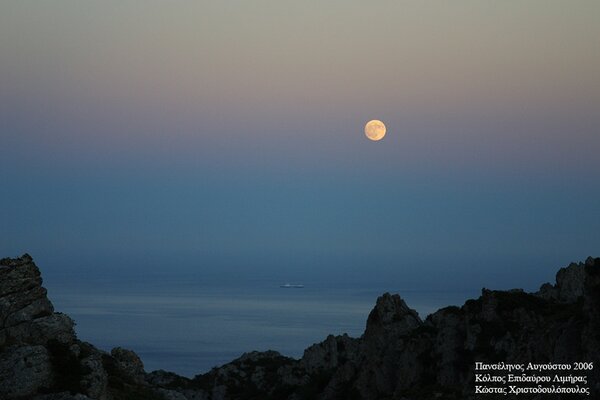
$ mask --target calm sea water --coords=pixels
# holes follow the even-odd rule
[[[147,371],[163,369],[190,376],[206,372],[213,367],[230,361],[247,351],[258,350],[276,350],[287,356],[298,358],[307,346],[323,340],[329,334],[347,334],[356,338],[363,333],[367,317],[378,296],[387,291],[398,292],[411,308],[417,309],[422,318],[442,306],[453,304],[458,305],[478,293],[432,291],[403,289],[395,290],[383,286],[365,288],[358,285],[342,285],[320,282],[300,282],[306,286],[301,289],[285,289],[278,286],[284,282],[265,280],[239,282],[229,279],[224,282],[200,283],[193,280],[165,281],[153,279],[146,282],[135,281],[118,285],[106,281],[93,285],[86,281],[47,285],[50,297],[57,311],[68,313],[75,321],[78,337],[105,350],[118,346],[133,349],[141,356]]]

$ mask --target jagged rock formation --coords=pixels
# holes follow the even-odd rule
[[[39,271],[29,255],[20,258],[0,260],[0,398],[49,400],[124,399],[215,400],[240,399],[290,400],[311,399],[332,400],[341,399],[473,399],[474,361],[490,362],[503,361],[508,363],[600,361],[600,258],[588,258],[585,263],[572,264],[557,273],[556,284],[543,284],[538,293],[530,294],[521,290],[503,291],[482,290],[481,298],[467,301],[462,307],[446,307],[430,315],[424,321],[397,295],[383,294],[368,317],[363,337],[329,336],[322,342],[308,347],[299,361],[272,351],[247,353],[234,361],[191,379],[164,371],[145,372],[141,360],[130,350],[115,348],[109,354],[76,339],[72,320],[63,314],[55,313],[42,287]],[[598,368],[589,374],[591,398],[600,398],[600,374]]]
[[[28,254],[16,259],[5,258],[0,260],[0,399],[68,400],[72,399],[81,400],[90,399],[107,400],[162,399],[158,389],[151,388],[145,381],[145,374],[140,359],[132,352],[121,349],[114,349],[112,354],[108,354],[87,343],[77,340],[74,330],[74,322],[66,315],[54,312],[53,306],[46,296],[39,270]]]

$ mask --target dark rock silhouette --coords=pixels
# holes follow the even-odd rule
[[[38,269],[29,254],[17,259],[0,259],[0,399],[64,400],[69,399],[134,400],[141,399],[203,400],[250,399],[296,400],[305,399],[474,399],[474,361],[517,363],[565,363],[600,360],[600,258],[588,258],[585,263],[572,264],[558,271],[555,285],[543,284],[538,293],[530,294],[518,289],[507,291],[482,290],[481,298],[467,301],[462,307],[446,307],[428,316],[424,322],[398,295],[385,294],[379,297],[368,318],[363,337],[329,336],[322,342],[308,347],[299,361],[272,351],[247,353],[229,363],[191,379],[164,371],[145,372],[142,361],[130,350],[115,348],[109,354],[77,339],[73,329],[74,323],[68,316],[55,312],[46,295]],[[600,398],[600,374],[598,368],[588,373],[590,398]]]

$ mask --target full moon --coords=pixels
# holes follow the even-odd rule
[[[386,126],[382,121],[378,120],[370,120],[365,126],[364,130],[367,138],[373,141],[379,141],[385,136],[386,132]]]

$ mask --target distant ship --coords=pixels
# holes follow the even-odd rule
[[[279,288],[304,288],[304,285],[300,284],[293,284],[287,283],[279,286],[281,287]]]

